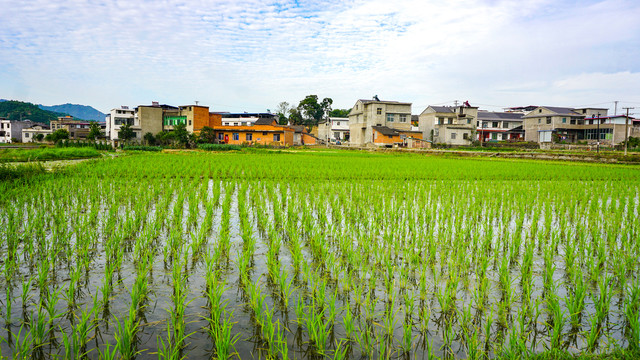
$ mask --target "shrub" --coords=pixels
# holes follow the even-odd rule
[[[242,146],[238,145],[220,144],[199,144],[198,147],[199,149],[209,151],[224,151],[241,150]]]
[[[154,146],[134,145],[128,145],[130,146],[125,146],[124,145],[123,150],[136,151],[162,151],[163,149],[162,147],[158,146]]]

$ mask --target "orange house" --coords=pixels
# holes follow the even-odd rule
[[[294,135],[294,129],[287,126],[278,125],[275,120],[265,119],[258,119],[253,125],[233,126],[215,126],[214,128],[218,142],[237,145],[248,144],[274,145],[277,146],[289,146],[293,145]]]
[[[389,147],[396,145],[406,147],[415,142],[409,142],[408,139],[422,139],[422,133],[418,131],[406,131],[394,129],[384,126],[372,126],[372,143],[376,145]]]

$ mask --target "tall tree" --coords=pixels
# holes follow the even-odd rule
[[[317,126],[318,122],[328,115],[331,110],[331,106],[333,101],[331,98],[324,98],[319,104],[317,95],[307,95],[299,104],[297,108],[299,113],[303,116],[304,124],[310,127]]]
[[[94,140],[99,138],[102,136],[101,129],[97,122],[92,122],[90,125],[90,130],[88,136],[87,134],[87,139],[92,140]]]
[[[216,140],[215,133],[214,129],[210,127],[206,126],[202,128],[200,132],[198,141],[201,143],[215,143]]]
[[[129,124],[125,124],[120,127],[120,131],[118,133],[118,137],[119,139],[125,141],[123,142],[127,142],[130,140],[135,137],[135,133]]]

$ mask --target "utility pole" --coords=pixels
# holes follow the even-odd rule
[[[597,116],[597,153],[599,153],[600,141],[600,113],[598,113]]]
[[[625,156],[627,155],[628,147],[628,142],[629,136],[628,132],[629,118],[629,110],[631,109],[635,109],[632,107],[626,107],[622,109],[626,109],[625,129],[625,153],[624,151]]]

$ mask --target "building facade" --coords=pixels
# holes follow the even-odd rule
[[[4,118],[0,118],[0,143],[5,143],[20,142],[22,139],[22,129],[30,127],[35,123],[30,120],[11,120]]]
[[[27,128],[22,128],[22,134],[21,138],[23,143],[35,142],[39,142],[43,140],[45,136],[52,133],[51,128],[47,125],[38,123],[34,123],[33,125]]]
[[[374,126],[382,127],[382,126],[401,131],[411,131],[411,103],[392,101],[382,101],[378,99],[368,100],[359,99],[352,108],[349,114],[349,143],[357,146],[361,146],[369,144],[374,144]]]
[[[597,142],[597,139],[591,139],[589,129],[605,124],[608,110],[596,108],[579,108],[540,106],[523,116],[525,135],[525,140],[535,142],[542,143],[558,141],[573,143],[580,141]]]
[[[452,145],[470,145],[475,138],[476,128],[477,124],[478,108],[466,105],[452,107],[448,106],[429,106],[419,115],[419,128],[423,135],[424,139],[430,140],[434,143],[440,143]]]
[[[58,130],[63,129],[67,130],[69,134],[69,139],[80,140],[85,140],[90,131],[91,122],[83,120],[79,120],[75,119],[71,116],[64,116],[50,122],[50,127],[53,133]]]
[[[318,125],[318,138],[326,142],[333,142],[331,143],[342,142],[340,143],[348,142],[350,138],[350,133],[349,118],[331,117],[328,119],[322,120]]]
[[[524,114],[517,112],[500,112],[478,111],[477,116],[477,122],[476,139],[483,142],[490,141],[524,140],[523,132],[517,131],[513,131],[518,128],[522,128]]]
[[[105,118],[106,126],[106,137],[109,139],[119,139],[119,133],[122,126],[129,125],[135,134],[134,139],[140,140],[142,137],[142,130],[139,121],[135,115],[135,109],[131,109],[127,106],[122,106],[118,108],[111,109]]]

